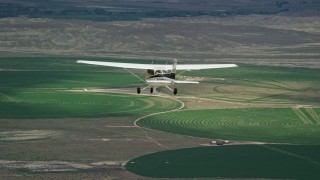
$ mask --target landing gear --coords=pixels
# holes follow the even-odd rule
[[[170,87],[166,86],[165,85],[166,88],[173,92],[174,95],[178,94],[177,93],[177,88],[171,89]]]
[[[140,94],[141,92],[141,91],[140,87],[137,87],[137,93]]]
[[[153,91],[153,87],[150,88],[150,92],[152,95]]]
[[[175,96],[177,93],[177,88],[174,88],[173,92]]]

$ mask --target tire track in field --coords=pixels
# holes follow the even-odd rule
[[[137,119],[133,122],[135,128],[136,127],[141,129],[145,129],[154,131],[158,131],[158,130],[146,128],[147,127],[141,127],[137,125],[137,122],[142,119],[155,115],[162,114],[166,113],[180,110],[185,107],[185,105],[182,101],[172,97],[173,96],[167,96],[159,94],[153,94],[152,97],[156,97],[163,98],[176,101],[177,102],[181,104],[181,106],[177,108],[170,110],[159,112],[149,114],[141,117]],[[136,95],[136,93],[132,93],[132,91],[119,91],[119,89],[92,89],[88,90],[85,91],[89,92],[93,92],[112,93],[119,94]],[[166,146],[161,144],[161,143],[149,136],[147,132],[145,131],[144,130],[145,136],[145,137],[159,146],[163,148],[167,149],[170,148]],[[83,90],[70,90],[68,91],[77,92],[83,92]],[[140,94],[140,96],[151,96],[148,94]],[[163,130],[158,132],[162,132],[163,134]],[[144,109],[145,109],[145,107],[141,108]]]
[[[293,111],[305,125],[311,125],[315,124],[307,117],[308,116],[304,114],[301,110],[302,109],[296,108],[291,108]]]
[[[283,154],[297,158],[304,160],[310,163],[314,164],[318,166],[320,166],[320,162],[305,156],[298,154],[294,153],[284,150],[274,147],[272,147],[265,145],[260,146],[270,150]]]
[[[160,97],[165,98],[176,101],[177,102],[181,104],[181,106],[175,109],[170,110],[166,111],[159,112],[153,113],[140,117],[134,121],[134,126],[140,128],[148,129],[149,130],[156,131],[158,130],[151,129],[144,127],[138,126],[137,123],[139,120],[152,116],[166,113],[177,111],[180,110],[185,107],[185,106],[184,102],[181,101],[177,99],[163,96],[157,96]],[[152,141],[161,147],[166,148],[166,149],[170,147],[168,147],[161,144],[161,143],[149,136],[147,132],[145,132],[146,138]]]
[[[311,108],[305,108],[306,110],[312,118],[316,121],[317,125],[320,125],[320,115]]]
[[[19,102],[21,101],[17,100],[14,98],[2,92],[0,92],[0,100],[4,102]]]
[[[175,109],[171,110],[164,111],[160,112],[153,113],[143,116],[139,118],[134,121],[134,126],[139,127],[139,128],[141,127],[137,125],[137,122],[142,119],[155,115],[167,113],[177,111],[183,109],[185,106],[184,102],[183,102],[180,100],[173,98],[166,97],[162,96],[158,96],[164,98],[165,98],[176,101],[177,102],[181,104],[181,106]]]

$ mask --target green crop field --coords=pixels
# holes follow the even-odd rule
[[[192,110],[168,113],[151,116],[138,121],[138,125],[167,132],[193,136],[210,138],[251,141],[257,141],[277,143],[320,144],[320,116],[319,109],[307,108],[292,108],[294,109],[286,108],[245,108],[243,109],[232,109],[210,110]]]
[[[235,68],[217,69],[186,72],[184,75],[202,77],[206,77],[198,87],[181,90],[185,93],[189,93],[196,96],[233,102],[252,103],[266,103],[289,104],[310,104],[317,105],[320,101],[320,96],[319,92],[320,84],[320,73],[318,73],[318,69],[298,68],[285,68],[277,67],[255,66],[245,66],[240,65],[240,67]]]
[[[193,71],[187,72],[186,75],[191,76],[199,76],[219,78],[231,78],[236,79],[257,80],[266,80],[271,81],[275,80],[282,81],[305,81],[320,82],[320,75],[318,69],[300,68],[273,67],[261,66],[257,66],[239,65],[239,67],[235,68],[213,69],[209,70]]]
[[[170,109],[178,107],[180,104],[172,100],[154,97],[119,95],[100,93],[80,92],[86,88],[107,88],[134,87],[143,85],[143,83],[124,70],[116,68],[104,67],[81,64],[75,63],[78,58],[54,57],[35,57],[21,58],[0,58],[0,63],[2,70],[0,73],[0,118],[44,118],[89,117],[131,116],[146,114]],[[79,92],[66,92],[71,89],[81,91]],[[123,62],[130,61],[125,59],[117,60]],[[93,60],[106,60],[104,59],[90,58]],[[111,58],[109,61],[118,61]]]
[[[191,146],[175,146],[167,134],[152,136],[150,131],[134,127],[132,122],[137,118],[148,114],[179,108],[181,104],[168,98],[137,95],[115,94],[89,91],[93,89],[130,88],[141,86],[145,84],[123,69],[79,64],[75,63],[77,59],[84,59],[104,61],[146,63],[150,63],[142,60],[103,58],[47,57],[1,57],[0,62],[0,118],[3,123],[1,127],[1,160],[49,161],[84,161],[90,163],[92,159],[101,161],[116,160],[124,161],[142,154],[158,151],[167,145],[175,148]],[[317,155],[320,139],[320,108],[256,108],[201,110],[186,110],[150,116],[137,122],[139,126],[172,133],[209,138],[299,144],[305,144],[300,146],[271,145],[257,146],[253,145],[198,148],[162,152],[148,155],[129,161],[127,169],[140,175],[154,177],[180,177],[265,178],[286,178],[301,179],[301,177],[314,178],[319,164]],[[187,72],[190,76],[205,77],[198,86],[179,87],[180,98],[185,94],[234,102],[249,103],[304,103],[308,105],[319,104],[319,75],[313,69],[279,68],[250,66],[218,70]],[[88,155],[87,151],[96,152]],[[143,78],[145,72],[140,72]],[[316,146],[306,146],[314,143]],[[287,173],[289,170],[296,173]],[[214,78],[225,78],[220,80]]]
[[[91,58],[81,57],[0,57],[0,66],[2,71],[19,70],[32,70],[37,71],[41,70],[60,71],[114,71],[115,68],[103,66],[88,65],[75,63],[76,61],[81,59],[85,60],[100,61],[119,62],[144,63],[150,63],[153,61],[151,60],[125,59],[111,58],[97,58],[89,57]],[[125,70],[121,72],[126,72]]]
[[[126,164],[126,168],[130,171],[140,175],[159,178],[247,178],[288,179],[319,179],[320,158],[319,154],[320,146],[303,145],[299,146],[289,145],[244,145],[242,146],[231,146],[209,147],[204,147],[166,151],[143,156],[133,159]]]
[[[0,93],[0,118],[8,118],[12,119],[23,118],[45,118],[88,117],[99,117],[122,116],[136,116],[149,113],[173,109],[179,107],[180,103],[170,100],[156,97],[152,97],[128,95],[109,94],[103,93],[99,94],[85,93],[59,92],[30,91],[32,92],[22,92],[12,95],[8,95],[4,93]]]
[[[132,87],[137,85],[141,85],[141,81],[125,71],[119,68],[114,68],[80,64],[76,63],[76,60],[83,58],[65,57],[25,57],[27,58],[19,57],[2,57],[0,60],[0,65],[1,69],[0,74],[0,89],[10,88],[11,90],[15,90],[23,88],[59,88],[63,89],[89,87],[111,88],[118,87]],[[130,60],[124,59],[118,59],[109,58],[111,59],[101,58],[89,58],[90,60],[128,62]]]
[[[62,89],[79,88],[99,87],[102,88],[128,87],[134,87],[142,83],[136,79],[129,74],[112,72],[99,72],[81,71],[83,72],[75,71],[60,71],[55,72],[51,71],[0,71],[0,89],[9,89],[14,90],[26,88],[58,88]]]

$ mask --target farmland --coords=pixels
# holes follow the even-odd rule
[[[305,145],[300,146],[288,145],[245,145],[241,146],[202,147],[167,151],[151,154],[134,159],[128,162],[127,167],[130,171],[149,177],[194,178],[205,177],[230,178],[255,178],[278,179],[313,179],[315,180],[319,178],[318,170],[319,170],[320,161],[318,153],[320,149],[319,145],[315,146]]]
[[[320,141],[320,131],[319,127],[320,123],[320,118],[319,109],[305,108],[297,109],[283,108],[272,109],[268,108],[246,108],[242,109],[205,110],[193,110],[162,114],[149,117],[138,121],[138,125],[167,132],[216,139],[224,139],[248,141],[255,141],[277,143],[308,144],[318,144]],[[317,116],[312,117],[310,111]]]
[[[141,0],[80,1],[76,0],[59,1],[51,0],[44,2],[37,0],[4,0],[0,6],[0,179],[145,179],[154,178],[279,179],[319,179],[319,155],[320,87],[319,60],[320,34],[319,3],[314,0],[274,0],[270,1],[236,0],[221,1],[215,0],[196,1],[192,0],[161,0],[157,1]],[[173,57],[178,59],[178,64],[232,63],[239,64],[238,68],[177,72],[178,80],[201,81],[197,84],[176,85],[179,94],[175,96],[165,88],[159,88],[157,94],[150,95],[148,89],[137,96],[136,87],[145,87],[145,83],[121,68],[102,67],[74,63],[79,59],[102,61],[140,63],[170,63]],[[216,146],[208,142],[219,139],[230,140],[230,145]],[[143,79],[146,71],[132,70]]]
[[[241,144],[252,143],[265,145],[241,145],[217,147],[206,147],[168,151],[143,156],[130,160],[126,166],[129,171],[148,177],[171,177],[180,178],[193,177],[216,178],[256,178],[299,179],[303,178],[312,179],[318,179],[319,159],[315,153],[319,148],[320,137],[319,127],[320,119],[319,98],[320,86],[318,69],[253,66],[241,66],[237,68],[197,71],[186,72],[180,75],[202,80],[202,83],[197,87],[186,86],[181,90],[186,96],[177,97],[186,102],[186,109],[175,112],[170,112],[146,117],[141,119],[136,123],[140,126],[175,134],[214,139],[226,139]]]
[[[1,109],[0,118],[5,119],[34,118],[64,118],[68,117],[75,118],[91,118],[125,116],[137,116],[154,112],[177,108],[180,104],[174,101],[172,101],[155,97],[144,97],[124,95],[101,94],[75,93],[55,92],[35,91],[25,92],[20,92],[14,95],[8,95],[3,92],[2,91],[0,97],[1,101],[0,106]]]
[[[13,119],[16,118],[55,118],[78,117],[93,117],[128,116],[133,116],[160,111],[177,107],[179,103],[166,99],[162,99],[155,97],[148,97],[121,95],[108,95],[96,93],[87,93],[81,88],[108,88],[138,86],[142,82],[131,77],[132,75],[122,72],[113,72],[108,68],[103,69],[98,67],[95,69],[90,66],[87,67],[76,64],[74,58],[14,58],[2,58],[1,64],[3,69],[0,73],[1,79],[0,83],[1,91],[0,95],[1,107],[0,117]],[[69,90],[77,90],[77,92],[72,92]],[[94,70],[90,73],[90,68]]]
[[[135,95],[90,91],[96,89],[118,88],[123,89],[129,88],[129,92],[136,93],[134,87],[144,85],[123,70],[100,67],[80,65],[74,62],[79,58],[69,57],[2,57],[0,62],[1,66],[0,89],[0,178],[8,179],[13,174],[22,174],[28,178],[36,178],[40,179],[52,177],[60,178],[65,177],[75,178],[86,177],[96,178],[107,177],[137,177],[121,168],[122,163],[133,157],[161,150],[184,147],[192,147],[200,142],[196,139],[183,143],[178,142],[186,137],[177,135],[173,136],[141,129],[132,125],[135,119],[146,114],[178,108],[182,105],[176,101],[155,96]],[[130,61],[127,59],[114,59],[110,58],[109,61]],[[45,174],[33,174],[29,172],[44,172],[49,171]],[[88,58],[94,60],[98,58]]]
[[[273,67],[263,66],[252,66],[240,65],[240,68],[233,68],[210,70],[188,72],[184,75],[200,77],[204,77],[203,82],[197,89],[186,88],[184,92],[194,96],[233,102],[257,104],[288,104],[287,106],[298,104],[308,104],[317,105],[320,101],[319,97],[320,97],[319,91],[320,85],[318,69]]]
[[[304,146],[288,146],[291,152],[319,142],[319,108],[317,108],[319,83],[317,69],[295,68],[280,68],[260,66],[241,66],[237,68],[207,71],[183,72],[178,77],[183,79],[185,75],[202,81],[198,86],[180,86],[177,98],[185,103],[185,108],[177,112],[170,112],[144,117],[136,124],[150,129],[145,129],[134,126],[134,120],[146,115],[180,108],[182,104],[165,96],[130,95],[125,93],[135,93],[135,87],[144,86],[142,82],[122,69],[75,64],[76,59],[85,59],[105,61],[145,63],[150,60],[142,60],[102,58],[52,57],[2,57],[0,62],[1,66],[0,77],[0,121],[2,125],[0,129],[1,155],[0,167],[16,167],[8,170],[19,174],[23,168],[27,173],[22,173],[28,177],[30,172],[42,172],[46,169],[53,171],[67,171],[54,174],[35,174],[35,178],[60,177],[80,177],[84,175],[95,178],[106,177],[137,177],[122,169],[121,165],[133,157],[139,157],[129,162],[140,162],[139,156],[147,161],[135,164],[127,163],[126,169],[143,176],[162,177],[182,177],[178,170],[172,173],[154,172],[155,166],[148,166],[150,174],[145,174],[145,163],[153,161],[152,157],[143,155],[165,150],[198,146],[207,143],[209,139],[227,139],[239,141],[254,141],[276,143],[304,144]],[[253,146],[234,146],[258,153],[269,153],[270,157],[277,157],[269,149]],[[235,172],[229,177],[259,177],[272,178],[267,171],[256,169],[257,174],[251,176]],[[219,177],[216,175],[208,174],[198,170],[187,177]],[[2,176],[9,177],[6,168],[1,168]],[[224,151],[210,152],[225,158]],[[194,154],[203,154],[201,148],[196,148]],[[221,177],[225,177],[225,169],[220,166]],[[295,165],[301,161],[292,163],[292,168],[300,168]],[[303,107],[296,107],[297,103],[304,103]],[[137,71],[143,79],[144,72]],[[191,168],[189,163],[176,161],[182,163]],[[313,178],[313,170],[307,171]],[[171,133],[170,134],[151,130],[152,129]],[[114,94],[105,90],[114,89]],[[201,161],[211,165],[212,161]],[[269,163],[279,163],[275,159]],[[172,151],[162,152],[171,155]],[[292,177],[301,177],[304,173]],[[167,93],[162,88],[160,93]],[[187,136],[201,137],[203,138],[192,138]],[[198,164],[197,166],[206,166],[206,164]],[[307,164],[305,167],[315,168]],[[69,174],[74,170],[77,174]],[[274,175],[281,178],[286,176]],[[291,97],[284,100],[284,96]],[[238,148],[231,150],[237,152]],[[279,108],[269,108],[274,106]]]

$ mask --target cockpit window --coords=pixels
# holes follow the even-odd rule
[[[161,70],[157,70],[156,69],[155,74],[161,74],[162,73]]]
[[[147,70],[148,74],[152,75],[156,74],[154,72],[154,70],[149,69]]]

